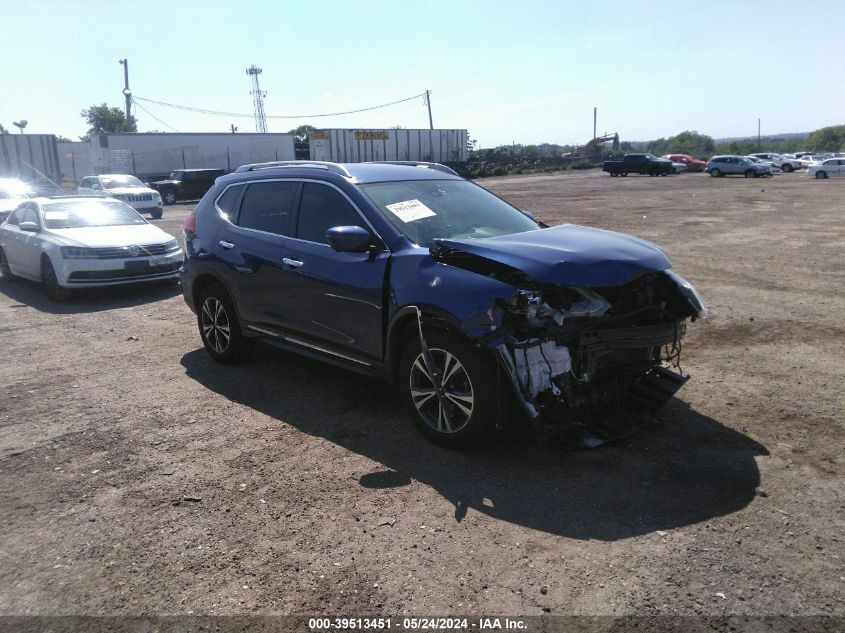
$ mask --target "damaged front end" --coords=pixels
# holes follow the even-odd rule
[[[588,446],[625,436],[658,411],[688,379],[681,370],[682,342],[688,320],[695,320],[704,314],[704,304],[693,287],[670,269],[656,270],[641,266],[637,272],[626,271],[625,282],[618,285],[571,285],[537,282],[501,261],[492,261],[451,246],[431,250],[435,260],[507,281],[519,288],[511,296],[495,301],[489,310],[496,315],[496,326],[476,340],[480,347],[493,350],[516,395],[541,437],[574,430]]]

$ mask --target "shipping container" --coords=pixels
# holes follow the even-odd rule
[[[142,179],[149,179],[168,175],[173,169],[190,168],[216,168],[231,171],[244,164],[295,159],[293,136],[289,134],[217,133],[136,133],[132,134],[108,134],[92,135],[91,140],[92,167],[95,173],[123,173],[135,175]],[[77,174],[81,177],[89,174]]]
[[[58,142],[57,146],[59,163],[63,186],[74,189],[83,177],[94,174],[91,145],[87,142]]]
[[[40,182],[46,179],[55,182],[60,181],[60,169],[55,136],[51,134],[2,134],[0,138],[0,177],[13,177],[32,182]]]
[[[311,159],[336,162],[396,161],[455,162],[465,162],[467,158],[467,129],[325,129],[311,132],[308,137]]]

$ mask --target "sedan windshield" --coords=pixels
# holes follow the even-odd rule
[[[136,177],[128,175],[120,175],[118,176],[101,176],[100,181],[105,189],[110,189],[127,187],[130,188],[144,187],[144,184]]]
[[[85,200],[81,201],[67,201],[44,204],[42,210],[46,229],[62,229],[147,224],[145,220],[129,206],[118,201],[96,200]]]
[[[480,239],[535,230],[539,228],[537,223],[518,210],[481,187],[464,180],[418,180],[376,183],[360,185],[361,189],[395,227],[413,243],[430,247],[436,238],[467,239]]]

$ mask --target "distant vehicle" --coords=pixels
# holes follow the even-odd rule
[[[672,162],[673,168],[673,174],[680,174],[689,171],[689,168],[687,164],[680,162]]]
[[[789,173],[797,169],[801,168],[801,164],[799,160],[783,155],[772,153],[756,153],[749,156],[757,158],[767,161],[770,161],[785,173]]]
[[[755,163],[762,164],[768,166],[771,173],[774,174],[782,172],[780,169],[773,161],[761,159],[754,156],[745,156],[750,160]]]
[[[845,176],[845,158],[831,158],[819,163],[812,164],[808,167],[807,176],[819,179],[825,179],[831,177],[838,177]]]
[[[827,159],[833,157],[829,155],[808,154],[804,154],[798,159],[802,167],[808,168],[813,164],[822,162]]]
[[[664,155],[662,158],[668,159],[676,163],[681,163],[685,164],[690,172],[702,172],[707,163],[686,154],[672,154],[670,155]]]
[[[20,180],[12,178],[0,178],[0,222],[1,224],[11,213],[15,209],[25,200],[35,195],[32,189],[27,183]]]
[[[105,174],[97,176],[89,176],[82,179],[77,190],[78,194],[100,194],[112,197],[126,203],[140,213],[149,213],[153,219],[158,219],[162,217],[163,212],[161,194],[148,187],[135,176],[122,174]]]
[[[161,194],[165,204],[172,204],[181,199],[199,199],[213,186],[216,179],[226,173],[224,169],[183,169],[173,171],[170,175],[169,179],[151,182],[150,186]]]
[[[672,160],[658,158],[651,154],[627,154],[621,159],[613,159],[605,160],[602,165],[603,171],[607,172],[612,176],[626,176],[630,173],[646,174],[650,176],[664,176],[673,172]]]
[[[716,156],[710,159],[705,168],[705,172],[709,173],[712,177],[723,177],[726,175],[743,175],[747,178],[773,175],[768,165],[755,162],[744,156],[725,155],[723,156]]]
[[[177,278],[184,257],[176,239],[148,222],[126,203],[110,198],[95,196],[35,197],[22,203],[0,227],[0,275],[7,280],[21,277],[42,283],[49,298],[55,301],[67,300],[71,288],[92,287]]]

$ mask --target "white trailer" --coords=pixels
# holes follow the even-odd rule
[[[217,168],[232,171],[244,164],[295,159],[294,142],[292,134],[214,133],[123,133],[91,135],[91,156],[94,173],[122,173],[133,174],[143,179],[168,175],[173,169],[188,168]]]
[[[461,162],[467,161],[467,129],[399,129],[324,129],[311,132],[308,136],[310,155],[310,159],[337,162],[394,161]]]
[[[2,134],[0,138],[0,177],[15,177],[34,182],[42,181],[46,179],[57,183],[60,178],[60,169],[55,136],[51,134]]]

